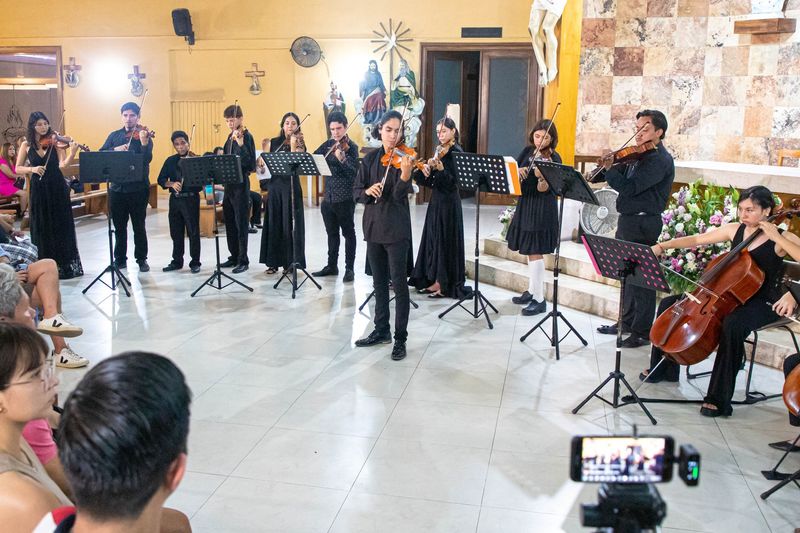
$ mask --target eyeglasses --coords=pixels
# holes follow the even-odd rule
[[[54,357],[50,356],[45,359],[44,364],[40,367],[37,378],[9,383],[6,388],[17,385],[24,385],[41,380],[43,384],[43,389],[46,391],[50,389],[55,383],[56,379],[55,368],[55,361]]]

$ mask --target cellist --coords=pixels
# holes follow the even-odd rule
[[[764,281],[759,290],[745,303],[734,310],[723,319],[721,336],[707,392],[700,413],[707,417],[728,416],[732,414],[731,400],[734,393],[736,378],[745,354],[745,339],[755,330],[777,320],[780,315],[792,314],[795,304],[791,296],[780,297],[778,287],[783,271],[783,261],[787,253],[796,260],[800,257],[800,237],[781,230],[766,221],[775,208],[775,201],[770,190],[762,186],[754,186],[742,192],[738,204],[739,222],[730,223],[708,232],[669,240],[652,246],[653,252],[658,256],[670,249],[688,249],[703,245],[709,245],[730,242],[733,248],[758,230],[762,231],[748,247],[752,260],[765,273]],[[650,369],[640,373],[640,379],[650,382],[679,381],[679,365],[667,359],[659,364],[664,354],[660,349],[652,347]],[[674,295],[663,299],[658,310],[659,315],[681,298]]]

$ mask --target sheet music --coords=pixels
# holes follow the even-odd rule
[[[331,176],[332,173],[328,165],[324,156],[320,154],[311,154],[317,167],[320,172],[320,175],[325,176]]]

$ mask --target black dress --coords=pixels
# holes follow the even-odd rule
[[[549,190],[542,193],[537,190],[537,178],[531,173],[530,177],[522,182],[522,193],[508,231],[507,236],[508,248],[524,255],[539,255],[553,253],[558,243],[558,234],[557,206],[555,195]],[[520,168],[529,166],[535,150],[533,146],[527,146],[517,159]],[[558,152],[553,152],[551,160],[560,164],[562,160]]]
[[[290,219],[290,184],[292,180],[291,175],[272,175],[268,185],[267,211],[265,217],[265,227],[262,233],[260,256],[260,262],[270,267],[287,269],[293,261],[292,246],[293,239]],[[302,190],[298,179],[294,179],[294,220],[296,236],[295,248],[296,260],[302,268],[306,267],[304,240],[304,215]],[[277,152],[282,145],[282,140],[278,138],[272,138],[270,144],[270,152]],[[282,151],[286,151],[285,145]]]
[[[30,184],[30,224],[31,240],[38,248],[39,259],[51,258],[58,264],[59,279],[69,279],[84,274],[77,246],[76,234],[69,194],[69,189],[59,166],[58,154],[54,151],[48,159],[49,149],[42,158],[31,145],[27,154],[31,166],[46,166],[45,174],[40,178],[37,173],[32,173]]]
[[[433,192],[428,207],[416,263],[408,283],[422,290],[438,281],[443,295],[453,298],[461,296],[465,279],[465,266],[464,233],[462,211],[453,152],[464,152],[456,143],[442,159],[444,169],[440,171],[434,170],[427,179],[421,171],[415,171],[412,177],[418,184],[431,188]]]

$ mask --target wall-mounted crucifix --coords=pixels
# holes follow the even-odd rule
[[[261,93],[262,90],[259,78],[265,76],[265,71],[258,69],[258,63],[252,63],[252,70],[245,71],[245,76],[251,78],[251,84],[249,88],[249,92],[253,95],[257,95]]]
[[[70,88],[75,88],[79,85],[80,81],[80,77],[78,73],[82,68],[82,66],[75,63],[75,57],[69,57],[69,64],[62,67],[65,73],[64,76],[65,82]]]
[[[141,80],[146,79],[146,74],[139,71],[139,66],[134,64],[133,69],[133,73],[128,75],[128,79],[130,80],[131,84],[131,94],[136,97],[140,97],[144,92],[144,86]]]

